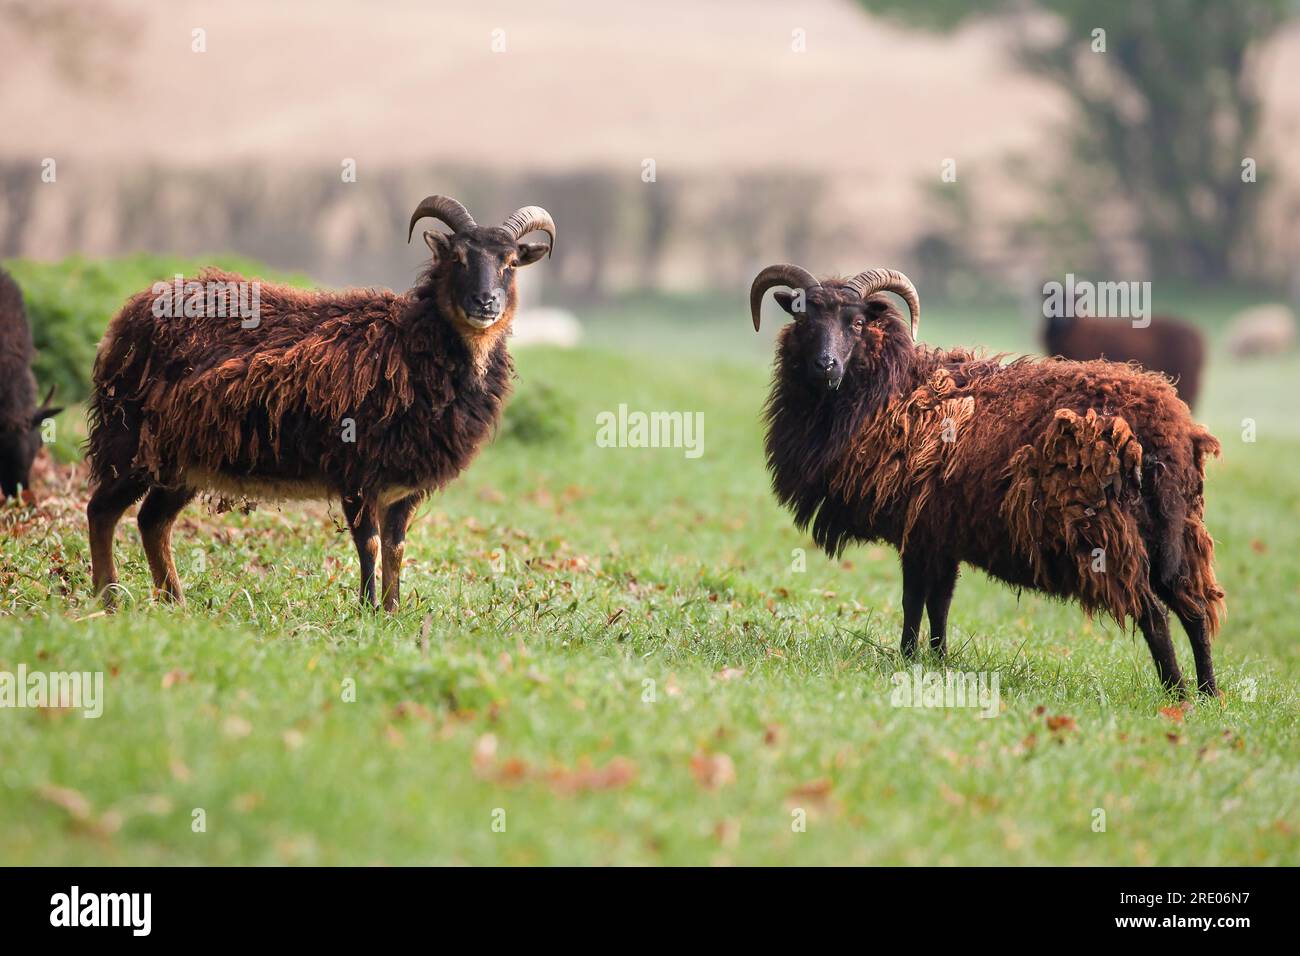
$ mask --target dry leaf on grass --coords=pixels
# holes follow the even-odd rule
[[[1050,732],[1063,734],[1072,731],[1077,730],[1077,724],[1074,718],[1064,715],[1055,715],[1046,718],[1046,724]]]
[[[793,806],[809,806],[824,809],[831,805],[833,782],[829,777],[822,777],[805,782],[793,788],[787,795],[787,803]]]
[[[1184,722],[1185,717],[1188,707],[1182,704],[1164,707],[1159,709],[1160,714],[1171,721],[1179,724]]]
[[[741,822],[733,819],[725,819],[717,822],[712,833],[722,847],[733,848],[739,843],[741,831]]]
[[[616,756],[602,767],[592,767],[584,757],[576,769],[556,768],[547,772],[547,781],[555,791],[562,794],[619,789],[634,782],[637,775],[637,765],[626,757]]]
[[[124,821],[124,815],[118,810],[111,808],[101,814],[97,815],[91,802],[85,795],[71,788],[50,784],[39,787],[37,791],[42,798],[65,811],[73,823],[100,837],[107,837],[119,831]]]
[[[223,731],[228,737],[235,738],[241,738],[246,737],[252,732],[253,728],[250,722],[242,717],[233,715],[225,720],[223,724]]]
[[[93,814],[93,806],[85,795],[73,789],[51,784],[47,784],[40,787],[38,791],[42,798],[67,812],[70,817],[77,821],[82,822],[89,820]]]
[[[709,754],[701,751],[694,754],[690,761],[690,769],[698,784],[706,790],[715,790],[735,782],[736,778],[735,766],[729,755],[722,753]]]
[[[504,785],[516,785],[531,780],[545,783],[557,794],[569,796],[579,793],[620,789],[633,783],[637,776],[637,765],[627,757],[616,756],[603,766],[593,766],[589,758],[583,756],[573,769],[560,764],[545,770],[537,770],[522,758],[514,757],[503,760],[497,760],[498,743],[492,734],[484,734],[476,743],[472,757],[474,771],[479,777]]]

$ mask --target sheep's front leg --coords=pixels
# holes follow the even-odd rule
[[[946,657],[947,647],[946,630],[948,614],[958,573],[958,565],[953,563],[939,569],[932,574],[929,579],[925,600],[930,629],[930,646],[933,653],[940,658]]]
[[[903,608],[904,618],[900,649],[902,654],[909,658],[915,655],[922,616],[925,605],[927,580],[923,568],[919,562],[903,557],[902,561],[903,579]]]
[[[384,512],[381,525],[383,574],[382,593],[384,611],[395,612],[400,606],[400,581],[404,550],[404,540],[412,516],[420,500],[420,495],[413,495],[394,502]]]
[[[375,573],[380,546],[376,509],[374,505],[360,496],[343,497],[342,504],[349,528],[358,553],[361,573],[360,578],[360,600],[363,607],[375,608],[376,604]]]

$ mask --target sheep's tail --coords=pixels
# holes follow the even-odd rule
[[[139,429],[138,390],[148,379],[150,363],[147,348],[152,336],[151,319],[149,311],[150,292],[141,292],[130,299],[110,322],[98,347],[92,373],[92,390],[87,409],[88,435],[84,446],[90,473],[90,485],[95,487],[118,478],[133,467]]]

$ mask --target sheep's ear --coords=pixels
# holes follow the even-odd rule
[[[795,315],[794,306],[794,297],[793,293],[784,291],[778,291],[773,294],[774,301],[785,311],[793,317]]]
[[[423,233],[424,240],[433,254],[435,260],[438,260],[445,256],[448,246],[446,237],[441,233],[430,230]]]
[[[550,248],[549,244],[540,242],[536,243],[518,243],[517,266],[525,266],[533,263],[544,257],[548,252]]]
[[[65,409],[60,405],[59,407],[43,407],[35,412],[32,419],[31,427],[35,429],[39,428],[44,420],[55,417]]]
[[[863,303],[863,310],[870,321],[878,318],[890,310],[892,306],[888,300],[872,298]]]

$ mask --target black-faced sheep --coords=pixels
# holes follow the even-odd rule
[[[31,368],[34,352],[21,290],[8,273],[0,268],[0,499],[16,496],[20,487],[29,488],[31,467],[41,444],[40,426],[43,421],[56,415],[62,409],[49,406],[53,388],[39,408],[36,403],[37,386]]]
[[[1209,642],[1220,621],[1224,597],[1214,578],[1212,541],[1203,524],[1203,464],[1220,449],[1218,441],[1193,420],[1164,377],[1115,363],[988,358],[960,349],[944,351],[915,344],[920,302],[909,279],[892,270],[872,270],[848,280],[818,280],[800,266],[776,265],[761,271],[751,287],[751,312],[756,329],[764,291],[781,285],[797,291],[776,293],[776,300],[795,320],[780,331],[773,386],[766,408],[766,452],[776,495],[824,551],[837,556],[850,541],[885,540],[900,552],[903,577],[902,653],[915,654],[923,609],[928,612],[933,650],[944,653],[948,610],[961,562],[972,565],[1014,586],[1036,589],[1139,624],[1165,686],[1186,693],[1168,630],[1166,604],[1178,615],[1191,640],[1200,691],[1217,692]],[[911,334],[898,311],[882,292],[901,294],[911,311]]]
[[[93,487],[88,513],[94,589],[111,605],[116,573],[112,551],[113,530],[125,510],[143,495],[138,520],[155,587],[163,598],[181,599],[181,585],[171,558],[170,531],[177,514],[199,490],[242,498],[339,498],[360,558],[362,605],[375,604],[375,562],[382,548],[384,608],[397,609],[405,533],[414,509],[426,494],[447,484],[469,464],[497,424],[514,372],[505,339],[517,306],[516,270],[545,256],[555,240],[555,223],[541,207],[524,206],[499,226],[479,226],[458,201],[433,195],[419,204],[411,218],[408,239],[419,219],[432,216],[450,227],[452,233],[424,232],[433,260],[412,289],[404,294],[373,290],[309,291],[263,284],[257,291],[258,308],[252,320],[237,305],[242,277],[208,270],[189,287],[162,283],[133,297],[111,323],[97,353],[88,445]],[[520,241],[534,230],[547,233],[546,244]]]

